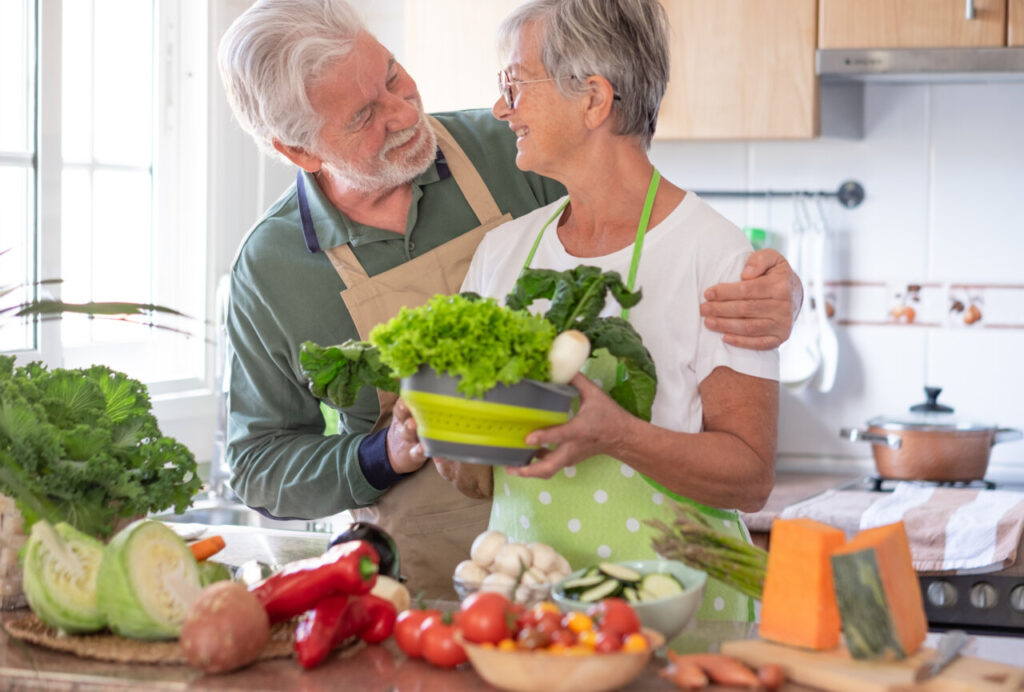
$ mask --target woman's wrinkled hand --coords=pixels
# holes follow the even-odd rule
[[[751,254],[741,274],[741,282],[718,284],[707,289],[700,311],[707,328],[724,334],[724,341],[733,346],[757,350],[767,350],[775,348],[788,339],[795,319],[803,299],[803,288],[800,280],[783,256],[775,250],[763,249]]]
[[[616,448],[625,443],[629,422],[634,419],[592,381],[580,373],[569,382],[580,391],[580,404],[578,412],[567,423],[531,432],[526,439],[527,444],[542,446],[532,464],[524,467],[508,467],[507,472],[512,475],[531,478],[549,478],[555,475],[559,470],[600,454],[614,454]]]
[[[476,499],[485,499],[493,496],[493,471],[491,466],[483,464],[464,463],[435,457],[433,461],[439,473],[443,478],[451,483],[465,496]]]
[[[417,433],[416,423],[408,407],[402,399],[397,399],[393,409],[393,418],[389,426],[386,438],[386,444],[389,461],[394,471],[399,474],[404,474],[416,471],[423,466],[427,458]]]

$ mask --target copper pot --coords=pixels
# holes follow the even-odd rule
[[[887,479],[943,481],[972,481],[984,478],[992,446],[998,443],[1021,439],[1022,432],[1016,429],[999,427],[953,416],[953,409],[936,402],[941,388],[926,387],[927,402],[911,407],[910,413],[899,416],[878,416],[868,421],[866,430],[855,428],[842,429],[840,434],[845,440],[870,442],[879,476]]]

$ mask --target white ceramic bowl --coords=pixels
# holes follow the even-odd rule
[[[682,631],[695,615],[703,598],[707,577],[705,572],[692,568],[679,561],[654,559],[650,560],[623,561],[614,563],[631,569],[643,575],[655,573],[671,574],[684,586],[683,592],[670,596],[631,604],[643,626],[658,631],[669,641]],[[562,587],[565,582],[582,576],[587,570],[582,569],[574,572],[554,586],[552,593],[553,599],[563,611],[585,611],[594,604],[581,602],[567,597]]]

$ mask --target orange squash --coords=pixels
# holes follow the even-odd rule
[[[834,648],[839,644],[840,620],[833,583],[830,555],[845,542],[845,535],[841,530],[810,519],[776,519],[772,524],[759,631],[762,638],[784,644],[819,650]]]
[[[918,578],[913,566],[909,544],[903,521],[862,531],[832,555],[832,559],[836,596],[841,616],[843,636],[853,658],[874,659],[902,659],[914,653],[922,644],[927,633],[927,621]]]

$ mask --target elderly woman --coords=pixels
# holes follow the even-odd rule
[[[491,528],[506,532],[513,540],[550,542],[577,568],[601,561],[653,557],[647,518],[670,516],[668,498],[695,503],[723,530],[745,535],[733,509],[754,510],[762,507],[773,484],[778,409],[777,352],[736,349],[702,324],[698,305],[705,289],[720,282],[737,280],[751,249],[742,232],[695,195],[661,178],[647,156],[668,76],[668,24],[658,0],[536,0],[519,7],[500,27],[500,41],[508,65],[500,74],[501,95],[492,111],[517,134],[517,166],[563,182],[569,196],[489,232],[477,251],[462,289],[502,299],[524,267],[566,270],[585,263],[632,278],[645,297],[628,315],[655,360],[659,381],[650,424],[630,415],[603,392],[614,384],[615,367],[596,358],[572,382],[581,392],[580,410],[567,424],[533,432],[527,441],[547,448],[529,467],[495,469]],[[719,582],[710,582],[701,617],[748,618],[753,612],[748,600]],[[621,309],[611,301],[605,314],[619,314]]]

